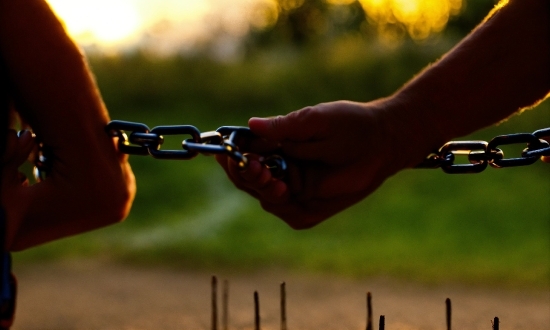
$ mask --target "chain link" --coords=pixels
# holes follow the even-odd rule
[[[196,127],[189,125],[165,126],[159,126],[149,129],[146,124],[115,120],[107,125],[106,130],[110,136],[118,138],[118,147],[121,152],[133,155],[150,155],[155,158],[162,159],[189,160],[200,154],[207,155],[224,154],[235,160],[239,168],[243,170],[247,168],[248,162],[246,155],[240,152],[237,142],[243,139],[247,140],[252,139],[254,135],[249,128],[238,126],[220,126],[216,131],[200,132]],[[287,168],[285,160],[276,154],[265,158],[262,162],[271,172],[274,177],[283,178]],[[171,135],[187,135],[191,138],[185,139],[181,142],[182,150],[163,150],[164,137]]]
[[[189,160],[200,154],[206,155],[219,154],[224,154],[235,160],[242,171],[248,167],[248,160],[245,154],[240,152],[236,141],[251,139],[255,136],[248,127],[236,126],[221,126],[216,131],[200,132],[196,127],[189,125],[165,126],[158,126],[151,129],[143,123],[113,120],[106,126],[106,130],[110,136],[118,138],[118,147],[121,152],[132,155],[150,155],[155,158],[162,159]],[[521,166],[533,164],[543,156],[550,156],[550,144],[542,138],[550,137],[550,128],[544,128],[531,133],[520,133],[497,136],[488,142],[482,141],[451,141],[446,143],[437,151],[431,154],[420,164],[414,168],[434,169],[440,168],[446,173],[452,174],[477,173],[484,171],[488,166],[499,168]],[[38,156],[35,164],[34,175],[38,182],[45,178],[51,167],[47,150],[44,146],[40,145]],[[263,159],[262,164],[269,169],[274,177],[283,178],[287,169],[286,161],[280,155],[272,155]],[[191,137],[181,142],[182,150],[163,150],[164,136],[185,135]],[[520,144],[526,146],[521,153],[520,157],[512,158],[505,158],[504,153],[498,146]],[[457,156],[466,156],[468,162],[461,164],[455,163]]]
[[[543,156],[550,156],[550,144],[542,138],[550,136],[550,128],[544,128],[531,133],[520,133],[496,136],[490,142],[480,141],[454,141],[448,142],[437,151],[431,154],[420,164],[415,168],[440,168],[446,173],[452,174],[475,173],[481,172],[489,166],[496,168],[512,167],[530,165],[534,163]],[[518,144],[525,146],[519,157],[511,158],[505,158],[503,150],[498,147],[500,146],[507,145]],[[456,158],[461,155],[466,156],[469,162],[462,164],[455,163]]]

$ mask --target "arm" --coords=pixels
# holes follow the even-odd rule
[[[450,139],[465,135],[506,119],[510,116],[537,104],[545,98],[550,91],[550,2],[543,0],[511,0],[504,6],[496,8],[484,22],[439,61],[426,69],[407,84],[393,96],[398,105],[393,112],[395,122],[402,118],[401,126],[409,126],[410,132],[404,139],[422,137],[424,148],[417,149],[411,159],[416,163],[430,151],[437,148]],[[401,104],[411,105],[407,107],[398,106]]]
[[[16,109],[44,144],[52,148],[54,156],[51,176],[43,182],[30,186],[21,185],[17,177],[17,168],[28,151],[29,137],[18,139],[9,134],[2,175],[1,200],[7,216],[7,250],[18,250],[120,221],[127,215],[135,192],[134,178],[126,159],[117,152],[112,141],[103,131],[109,117],[82,54],[66,34],[62,26],[44,1],[34,0],[9,1],[1,0],[0,5],[0,56],[6,68],[10,90]]]
[[[274,118],[252,118],[248,124],[255,133],[266,140],[278,142],[290,162],[287,182],[272,179],[268,171],[253,160],[246,172],[240,173],[231,161],[223,157],[217,158],[235,184],[258,199],[265,210],[281,218],[294,228],[308,228],[352,205],[369,195],[390,176],[403,169],[413,167],[448,140],[477,130],[505,119],[511,115],[542,100],[550,91],[550,3],[546,0],[512,0],[500,8],[440,60],[427,68],[390,97],[366,103],[342,101],[320,104]],[[387,151],[400,149],[399,158]],[[359,146],[341,142],[361,141]],[[412,146],[403,151],[402,145]]]

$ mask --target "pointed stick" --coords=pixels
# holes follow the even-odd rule
[[[372,302],[371,304],[372,297],[370,292],[367,292],[367,323],[366,330],[373,330],[372,319]]]
[[[385,330],[385,316],[383,315],[381,315],[379,321],[379,330]]]
[[[212,317],[212,330],[216,330],[218,329],[217,322],[217,280],[216,276],[212,276],[211,285],[211,297]]]
[[[224,280],[223,284],[222,309],[222,324],[223,330],[228,330],[228,321],[229,317],[228,310],[229,288],[228,280]]]
[[[495,317],[493,322],[492,323],[493,330],[499,330],[499,318],[497,317]]]
[[[259,305],[259,296],[257,291],[255,291],[254,294],[254,298],[255,316],[255,330],[260,330],[260,324]]]
[[[448,297],[446,300],[446,318],[447,330],[451,330],[451,301]]]
[[[282,282],[280,286],[280,296],[281,302],[280,300],[281,316],[281,330],[287,330],[286,315],[286,286],[285,282]]]

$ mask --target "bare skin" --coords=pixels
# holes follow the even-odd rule
[[[1,178],[1,202],[6,214],[7,224],[6,250],[22,250],[33,246],[121,221],[128,214],[135,192],[135,180],[126,157],[117,152],[113,142],[104,131],[109,117],[88,67],[78,48],[66,34],[61,24],[44,1],[36,0],[8,1],[0,0],[0,63],[4,68],[4,80],[12,106],[11,111],[16,112],[43,143],[51,148],[54,156],[51,175],[44,181],[30,187],[18,171],[19,166],[27,159],[37,145],[29,131],[18,138],[13,130],[8,131],[6,150],[3,159]]]
[[[312,227],[368,196],[390,176],[401,170],[412,167],[419,163],[431,152],[447,141],[499,122],[524,109],[535,105],[550,94],[550,2],[543,0],[512,0],[494,12],[467,37],[437,62],[427,68],[394,94],[386,98],[365,103],[361,102],[339,101],[320,104],[295,111],[286,115],[269,118],[250,118],[249,125],[252,131],[265,141],[252,147],[247,152],[259,154],[279,149],[289,161],[289,175],[285,181],[275,179],[257,162],[259,156],[252,156],[252,161],[247,171],[239,172],[234,161],[219,155],[218,160],[236,186],[257,198],[265,210],[281,218],[293,228],[300,229]],[[411,146],[397,159],[390,151],[403,145]],[[359,145],[340,141],[362,141]]]

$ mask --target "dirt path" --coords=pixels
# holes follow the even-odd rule
[[[228,278],[230,285],[230,329],[253,329],[253,291],[259,291],[262,322],[262,329],[279,329],[279,283],[285,280],[287,287],[288,330],[365,329],[365,291],[372,291],[376,330],[380,313],[386,316],[386,330],[411,329],[445,329],[445,298],[451,298],[453,307],[453,329],[490,330],[492,319],[497,315],[501,320],[500,329],[529,330],[550,329],[550,292],[516,292],[476,289],[453,286],[426,287],[381,279],[369,279],[354,281],[338,278],[300,276],[279,272],[267,272],[247,275],[217,274],[220,281]],[[188,271],[146,269],[97,261],[80,261],[16,267],[19,286],[18,309],[14,329],[210,329],[210,274]]]

